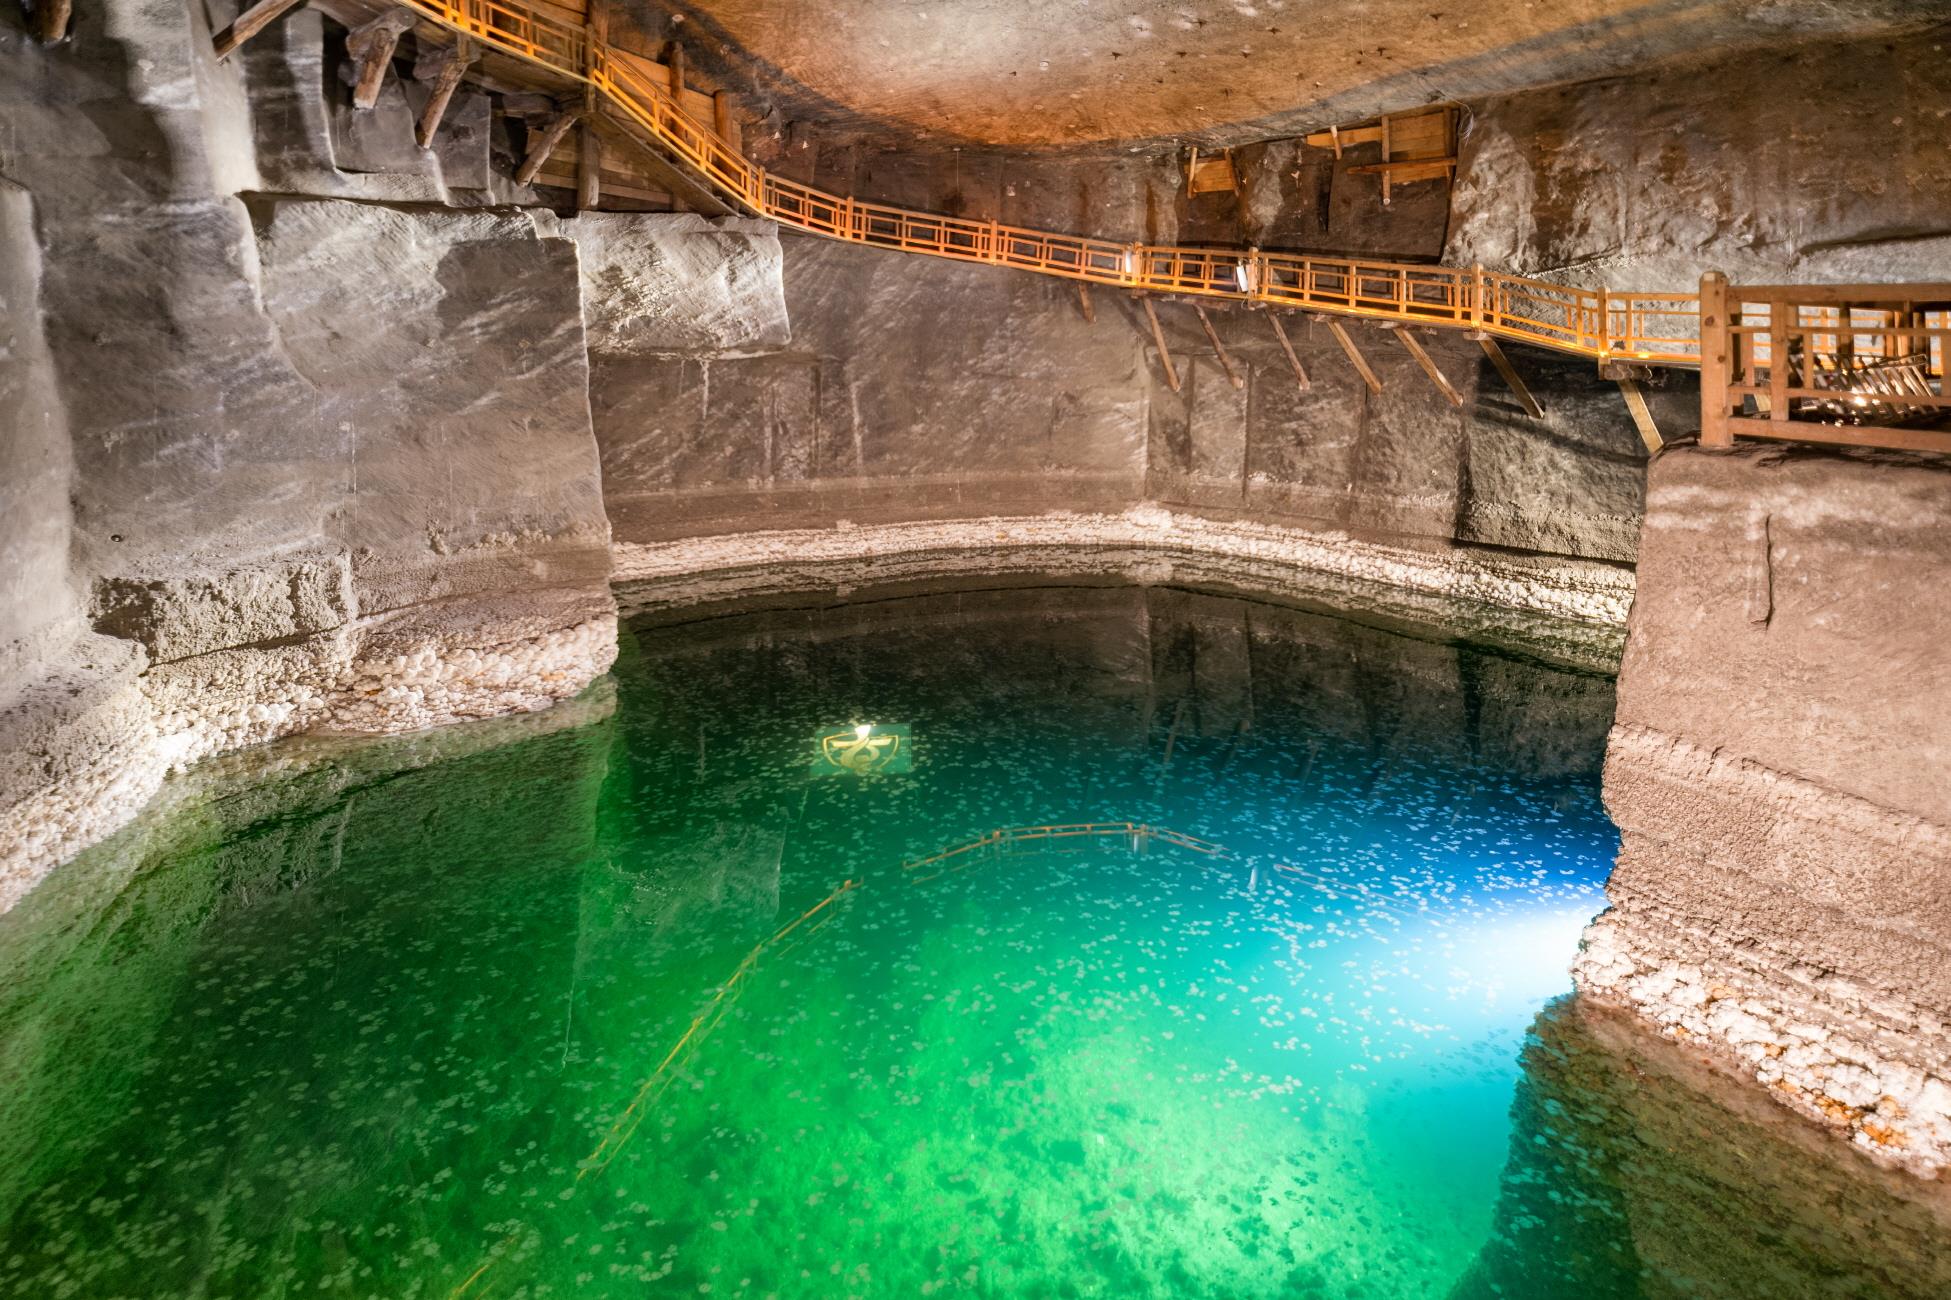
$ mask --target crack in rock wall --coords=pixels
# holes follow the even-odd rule
[[[1623,837],[1606,912],[1590,927],[1573,974],[1583,990],[1630,1007],[1672,1035],[1728,1058],[1794,1109],[1833,1127],[1873,1156],[1930,1175],[1951,1163],[1951,829],[1951,717],[1951,618],[1938,594],[1951,561],[1951,471],[1918,458],[1774,450],[1719,454],[1680,450],[1654,462],[1639,573],[1605,774],[1606,804]]]

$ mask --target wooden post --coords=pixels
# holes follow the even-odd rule
[[[230,25],[216,35],[213,41],[214,53],[219,60],[225,59],[239,47],[269,25],[305,0],[260,0],[240,14]]]
[[[1527,413],[1533,418],[1543,418],[1544,411],[1512,365],[1496,340],[1487,334],[1478,332],[1476,336],[1482,349],[1491,361],[1506,384],[1510,387]]]
[[[1202,304],[1195,304],[1195,311],[1215,351],[1228,380],[1235,389],[1243,389],[1246,381],[1236,370]]]
[[[532,182],[544,163],[583,114],[578,110],[565,110],[549,126],[533,144],[515,178],[517,185],[528,185]]]
[[[1314,317],[1326,324],[1371,392],[1378,394],[1382,392],[1382,384],[1340,322],[1330,317]]]
[[[416,125],[416,141],[421,150],[429,149],[451,100],[470,65],[477,56],[470,39],[460,34],[448,51],[436,74],[429,99]]]
[[[669,94],[681,111],[686,78],[686,59],[684,47],[674,39],[671,43],[667,62]]]
[[[728,91],[718,90],[713,95],[714,132],[728,145],[733,143],[732,97]]]
[[[1181,382],[1171,359],[1152,300],[1149,296],[1142,296],[1141,300],[1158,350],[1169,387],[1175,393],[1181,391]]]
[[[1410,353],[1446,399],[1454,408],[1463,406],[1462,399],[1419,342],[1409,328],[1399,328],[1393,331],[1399,340]]]
[[[1621,378],[1617,382],[1640,437],[1650,456],[1659,452],[1663,446],[1663,440],[1643,393],[1634,380]]]
[[[348,33],[345,46],[357,62],[357,74],[351,104],[357,110],[370,110],[375,106],[401,35],[418,21],[416,12],[394,7]]]
[[[1709,271],[1702,276],[1699,292],[1700,312],[1701,410],[1700,445],[1704,447],[1727,448],[1732,446],[1732,436],[1728,425],[1730,369],[1730,294],[1725,274]]]
[[[1310,390],[1311,383],[1289,339],[1280,316],[1276,311],[1267,314],[1282,349],[1294,371],[1299,389],[1304,392]]]
[[[601,177],[602,141],[597,129],[594,115],[586,115],[581,123],[578,142],[577,187],[577,206],[579,210],[594,209],[601,201]]]
[[[72,0],[36,0],[35,23],[37,37],[43,44],[55,44],[66,37],[70,23],[72,12]]]
[[[1088,282],[1079,280],[1077,286],[1082,313],[1087,324],[1095,324],[1094,310]]]
[[[1770,399],[1770,419],[1776,421],[1787,421],[1790,417],[1790,401],[1787,395],[1789,384],[1790,342],[1787,330],[1788,323],[1795,313],[1795,308],[1783,299],[1777,298],[1769,301],[1770,363],[1769,395]]]

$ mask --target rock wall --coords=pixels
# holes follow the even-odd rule
[[[760,330],[679,356],[673,340],[639,333],[602,342],[591,382],[606,496],[616,537],[630,543],[752,529],[1123,505],[1142,491],[1144,396],[1138,339],[1128,327],[1101,318],[1095,328],[1083,319],[1074,287],[1059,281],[798,236],[729,235],[765,245],[771,258],[783,243],[785,312],[791,341]]]
[[[1736,283],[1940,281],[1951,262],[1951,151],[1945,144],[1951,88],[1942,72],[1951,53],[1951,26],[1877,39],[1835,39],[1735,57],[1704,55],[1625,76],[1514,95],[1476,105],[1462,147],[1447,261],[1620,289],[1693,291],[1706,270],[1722,270]]]
[[[127,819],[173,767],[244,744],[305,730],[383,732],[542,706],[580,691],[615,654],[607,540],[590,420],[576,250],[527,216],[244,196],[263,184],[243,79],[212,61],[202,12],[115,3],[78,13],[72,40],[47,48],[25,39],[18,14],[0,24],[0,97],[13,128],[0,148],[0,279],[15,336],[0,383],[10,419],[8,495],[21,498],[0,537],[10,559],[0,697],[0,908],[18,898],[53,863]]]
[[[1951,1163],[1951,788],[1943,779],[1951,764],[1951,615],[1940,595],[1951,566],[1951,470],[1921,458],[1754,448],[1737,453],[1673,452],[1655,461],[1604,786],[1623,846],[1607,891],[1613,907],[1590,928],[1574,975],[1584,990],[1631,1007],[1675,1036],[1732,1059],[1787,1104],[1839,1130],[1869,1153],[1929,1174]]]

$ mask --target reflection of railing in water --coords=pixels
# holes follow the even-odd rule
[[[1134,848],[1155,840],[1209,855],[1219,855],[1228,852],[1222,846],[1184,833],[1143,823],[1121,821],[1040,825],[1000,828],[977,839],[932,855],[903,864],[903,871],[912,871],[984,849],[1036,842],[1080,838],[1127,838]]]

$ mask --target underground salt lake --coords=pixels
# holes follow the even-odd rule
[[[1613,684],[1603,672],[1330,610],[1159,587],[1051,585],[661,613],[626,623],[613,676],[555,711],[385,741],[287,741],[176,777],[139,821],[53,876],[0,924],[0,1295],[15,1297],[1075,1296],[1274,1297],[1943,1296],[1942,1207],[1672,1046],[1572,997],[1568,968],[1618,847],[1598,790]]]

